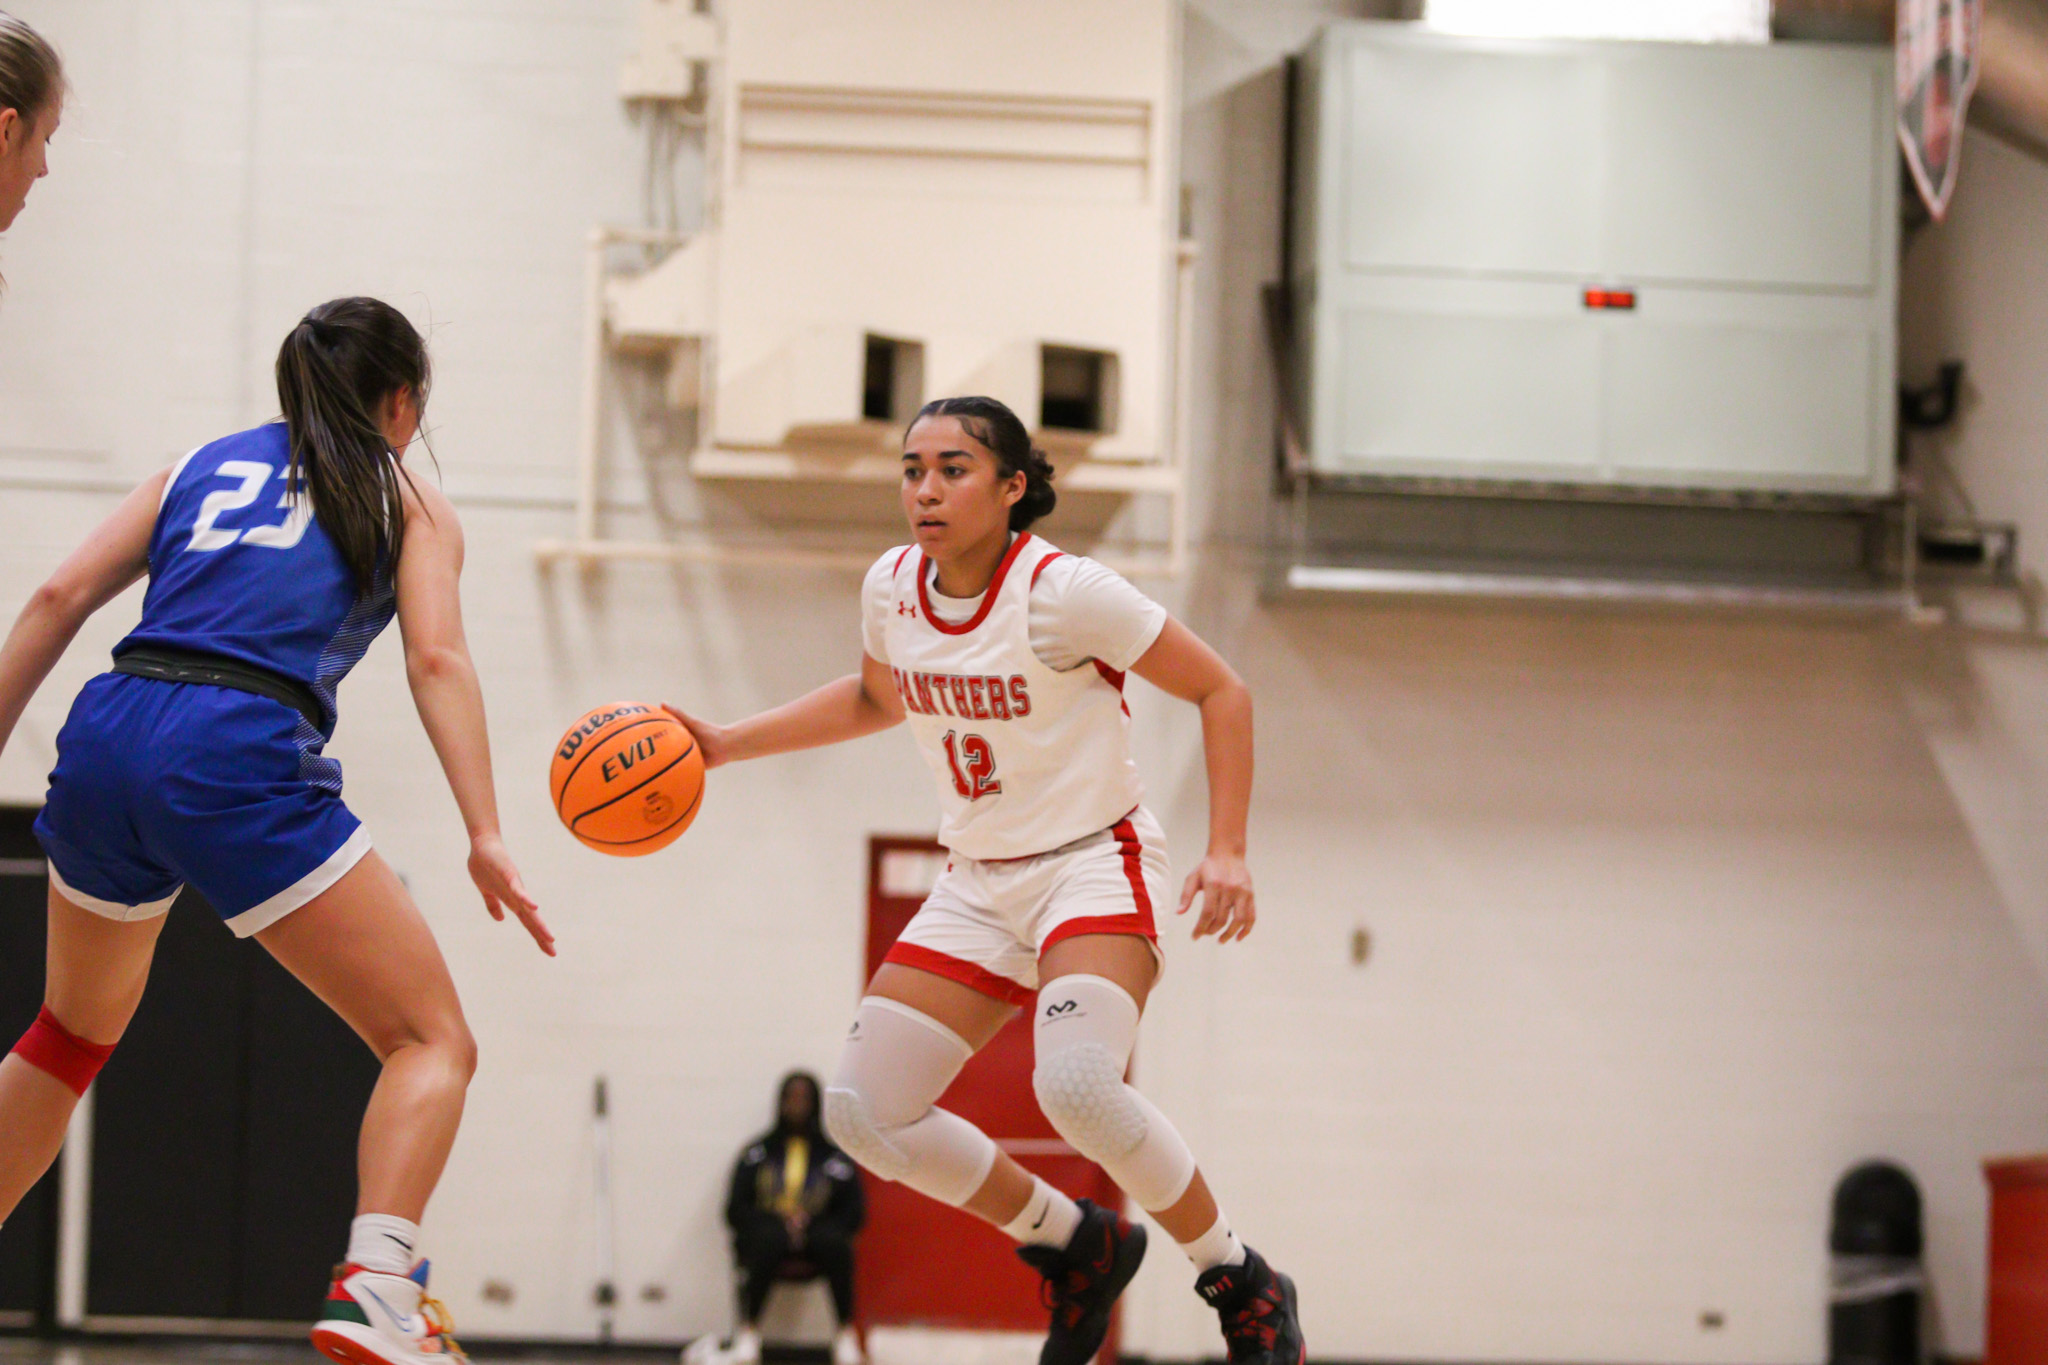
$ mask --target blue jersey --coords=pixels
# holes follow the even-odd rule
[[[258,932],[335,884],[370,849],[368,834],[343,802],[341,766],[321,752],[334,727],[336,687],[395,613],[390,574],[362,593],[305,498],[287,495],[288,437],[283,424],[271,424],[217,440],[185,457],[168,478],[149,547],[150,581],[140,623],[114,652],[145,644],[225,656],[298,681],[313,691],[324,711],[319,725],[280,700],[218,685],[109,673],[85,685],[57,739],[58,759],[35,831],[49,858],[53,890],[79,906],[120,921],[147,918],[166,909],[182,883],[196,888],[238,935]]]
[[[310,686],[326,713],[323,727],[301,726],[308,781],[340,791],[339,766],[317,752],[332,733],[337,712],[336,688],[395,614],[395,592],[388,573],[368,593],[359,592],[344,559],[313,513],[309,498],[287,493],[288,437],[284,423],[272,423],[214,441],[185,457],[169,476],[149,547],[150,579],[139,624],[114,650],[116,657],[132,645],[154,644],[229,656]]]

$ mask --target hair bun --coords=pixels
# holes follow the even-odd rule
[[[1051,513],[1057,504],[1057,492],[1053,484],[1056,470],[1045,450],[1034,446],[1030,448],[1024,473],[1028,476],[1025,492],[1011,512],[1011,529],[1022,530]]]

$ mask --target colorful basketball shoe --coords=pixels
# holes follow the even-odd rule
[[[1295,1288],[1289,1276],[1273,1271],[1257,1253],[1247,1248],[1244,1264],[1217,1266],[1203,1273],[1196,1282],[1197,1293],[1219,1313],[1231,1365],[1306,1365],[1305,1343],[1298,1318]]]
[[[1083,1219],[1064,1249],[1032,1246],[1018,1248],[1018,1255],[1043,1275],[1042,1298],[1051,1312],[1050,1330],[1040,1356],[1040,1365],[1089,1365],[1107,1336],[1113,1305],[1141,1265],[1147,1245],[1147,1231],[1086,1199],[1078,1199]]]
[[[468,1359],[452,1336],[445,1306],[425,1293],[429,1266],[422,1260],[409,1275],[395,1275],[352,1265],[338,1266],[320,1320],[311,1331],[312,1344],[327,1357],[343,1365],[444,1365]]]

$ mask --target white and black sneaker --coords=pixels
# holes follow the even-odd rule
[[[743,1326],[728,1343],[722,1344],[715,1335],[706,1335],[693,1340],[683,1352],[681,1358],[682,1365],[759,1365],[762,1352],[761,1338],[755,1329]]]
[[[867,1359],[859,1330],[852,1323],[839,1328],[831,1344],[831,1365],[867,1365]]]

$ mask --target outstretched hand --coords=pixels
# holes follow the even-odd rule
[[[494,920],[503,921],[505,909],[510,908],[546,956],[556,956],[554,935],[539,915],[537,904],[527,892],[519,874],[499,836],[487,833],[474,839],[468,865],[469,873],[483,897],[486,908]]]
[[[663,703],[661,709],[687,728],[695,738],[704,760],[706,770],[720,766],[732,759],[724,728],[690,716],[674,706]]]
[[[1193,932],[1195,940],[1214,933],[1220,943],[1228,943],[1248,937],[1256,922],[1256,904],[1250,874],[1244,859],[1239,856],[1212,853],[1191,873],[1185,882],[1178,913],[1185,916],[1201,894],[1202,907]]]

